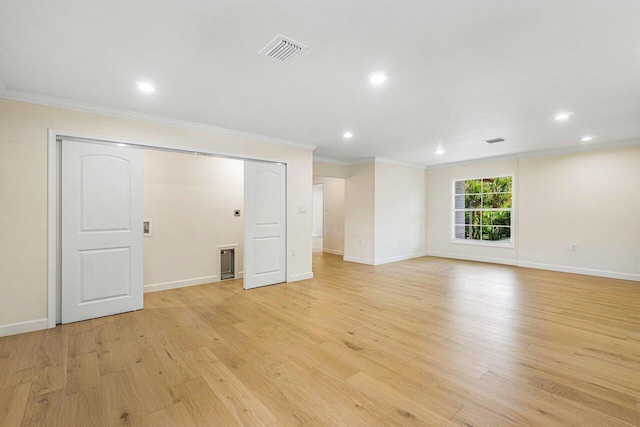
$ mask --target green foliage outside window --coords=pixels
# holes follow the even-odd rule
[[[512,177],[493,177],[495,178],[474,179],[455,182],[455,237],[462,239],[493,241],[509,240],[511,236],[512,181]]]

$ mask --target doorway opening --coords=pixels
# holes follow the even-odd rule
[[[324,222],[323,218],[324,210],[324,184],[313,184],[312,196],[313,216],[312,220],[313,226],[313,251],[323,251],[323,240]]]
[[[332,177],[318,176],[313,176],[313,247],[314,251],[320,251],[331,254],[344,256],[344,215],[345,193],[345,179]]]

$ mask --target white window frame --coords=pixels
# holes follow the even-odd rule
[[[468,178],[456,178],[451,180],[451,185],[450,230],[450,243],[477,246],[482,246],[506,248],[514,248],[515,224],[514,226],[515,210],[515,176],[512,174],[496,174],[494,175],[476,176]],[[502,178],[505,177],[510,177],[512,180],[511,194],[512,200],[510,211],[511,211],[511,221],[509,226],[511,230],[509,241],[493,241],[469,239],[460,239],[455,237],[455,215],[456,211],[455,204],[455,184],[457,181],[478,180],[493,178]],[[482,211],[491,211],[491,209],[479,209]]]

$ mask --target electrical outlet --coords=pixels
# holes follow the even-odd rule
[[[358,245],[362,245],[362,242],[359,238],[358,243]]]
[[[571,251],[577,251],[577,245],[576,243],[572,243],[571,246]]]
[[[295,257],[296,253],[296,251],[294,247],[292,250],[291,248],[291,253],[292,257]]]

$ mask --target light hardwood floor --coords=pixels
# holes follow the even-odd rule
[[[143,310],[0,339],[0,425],[100,426],[105,425],[350,425],[542,425],[611,426],[640,424],[640,283],[436,258],[422,258],[375,267],[342,262],[340,256],[314,254],[315,279],[247,291],[241,290],[240,280],[147,294]]]

